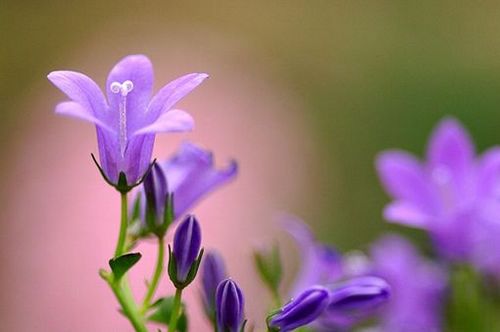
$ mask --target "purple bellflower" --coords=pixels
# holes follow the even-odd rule
[[[443,314],[447,280],[445,271],[438,265],[421,257],[412,245],[406,240],[399,236],[391,235],[378,240],[374,245],[371,251],[373,266],[373,273],[387,280],[391,286],[391,297],[381,312],[381,331],[388,332],[397,332],[401,331],[416,332],[422,331],[437,332],[441,331],[441,318]]]
[[[55,113],[75,117],[93,123],[96,127],[101,169],[108,182],[118,186],[120,174],[124,174],[128,187],[136,184],[146,172],[150,164],[155,134],[162,132],[180,132],[192,130],[194,123],[192,117],[184,111],[171,109],[175,104],[200,84],[209,75],[202,73],[194,73],[183,76],[164,86],[152,99],[153,71],[151,61],[145,55],[132,55],[124,58],[113,67],[107,79],[106,88],[107,100],[96,83],[84,74],[72,71],[55,71],[48,74],[48,79],[57,87],[68,96],[71,101],[62,102],[56,106]]]
[[[145,178],[143,185],[136,195],[139,211],[132,210],[132,218],[135,219],[130,231],[131,235],[139,237],[148,235],[152,228],[148,218],[154,218],[156,225],[163,226],[160,231],[168,227],[171,222],[177,220],[183,215],[205,195],[231,181],[237,176],[238,171],[237,162],[232,159],[226,167],[219,169],[215,168],[214,159],[212,153],[190,142],[184,142],[172,157],[162,162],[156,162],[149,173]],[[165,215],[166,203],[173,203],[173,216]],[[172,200],[167,202],[168,196],[173,196]],[[174,220],[164,220],[169,217]]]
[[[319,286],[314,286],[299,294],[297,298],[293,299],[284,306],[276,313],[272,315],[268,318],[268,326],[270,331],[276,331],[287,332],[311,323],[321,315],[330,302],[329,293],[326,288]]]
[[[167,160],[159,163],[166,176],[169,190],[174,196],[174,214],[175,218],[180,217],[200,199],[205,195],[235,178],[238,172],[238,168],[237,164],[233,159],[226,168],[220,169],[215,168],[213,154],[209,151],[189,142],[184,142],[180,147],[177,153]]]
[[[385,208],[384,216],[388,221],[419,228],[428,231],[440,255],[454,261],[472,260],[481,268],[486,264],[483,260],[491,257],[490,252],[499,252],[493,248],[482,247],[484,243],[493,243],[483,239],[490,231],[484,232],[485,229],[490,229],[496,234],[500,235],[500,211],[498,198],[500,193],[500,149],[496,148],[489,150],[481,157],[475,157],[474,147],[468,134],[457,120],[449,118],[442,121],[437,127],[431,137],[427,151],[426,161],[422,163],[409,153],[397,150],[384,152],[379,155],[376,162],[377,170],[384,188],[394,201]],[[500,271],[500,254],[491,265]]]
[[[171,280],[177,288],[183,289],[192,282],[196,276],[201,260],[203,254],[203,250],[200,251],[201,245],[201,229],[199,223],[193,215],[188,215],[178,226],[175,232],[173,243],[173,250],[170,250],[168,272]]]
[[[220,332],[239,332],[243,331],[245,323],[244,310],[244,297],[242,291],[234,281],[230,279],[226,279],[219,284],[216,291],[216,309],[217,331]]]
[[[206,315],[212,323],[215,323],[216,301],[216,291],[219,284],[228,277],[227,276],[224,260],[217,251],[210,251],[205,256],[201,268],[202,294],[202,299],[205,312]]]

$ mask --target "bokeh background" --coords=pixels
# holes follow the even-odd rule
[[[252,270],[250,255],[252,248],[281,238],[291,257],[295,253],[275,221],[275,215],[285,210],[303,217],[317,233],[319,238],[343,250],[364,249],[383,231],[403,231],[382,221],[381,210],[387,198],[380,187],[372,164],[376,153],[386,148],[399,147],[422,155],[430,130],[444,115],[454,115],[470,130],[480,151],[500,141],[500,4],[495,1],[468,2],[452,1],[189,1],[28,1],[0,0],[0,169],[2,173],[0,235],[0,331],[130,331],[126,321],[118,314],[111,293],[96,274],[112,253],[118,226],[118,196],[103,184],[89,157],[96,149],[94,129],[88,124],[54,116],[52,107],[65,97],[46,81],[47,72],[58,69],[74,69],[90,75],[102,86],[110,67],[124,55],[144,52],[155,64],[156,88],[179,75],[194,71],[207,71],[212,78],[178,106],[191,112],[198,124],[193,134],[158,136],[155,157],[166,158],[183,139],[193,140],[215,151],[220,166],[233,157],[239,161],[241,172],[238,180],[207,199],[194,210],[202,221],[206,247],[218,247],[228,260],[229,270],[249,294],[260,294],[247,303],[250,318],[260,320],[267,301]],[[146,255],[132,278],[137,292],[154,259],[153,245],[146,243],[141,248]],[[189,309],[200,318],[197,285],[188,292]],[[420,232],[403,230],[425,248],[426,239]],[[207,327],[201,318],[193,319],[193,330],[202,331]],[[293,257],[287,258],[287,270],[292,272],[296,266]],[[170,290],[166,281],[161,291]]]

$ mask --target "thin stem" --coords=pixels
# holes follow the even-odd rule
[[[160,278],[163,272],[164,264],[164,254],[165,250],[164,241],[163,237],[158,237],[158,251],[156,265],[154,273],[152,278],[149,284],[147,292],[143,301],[141,312],[144,313],[146,312],[153,297],[157,288]]]
[[[177,324],[180,314],[181,305],[182,293],[182,289],[177,288],[176,291],[172,310],[169,324],[168,328],[168,332],[175,332],[177,328]]]
[[[277,307],[275,308],[280,308],[282,304],[278,289],[275,289],[275,288],[271,290],[272,297],[274,304]]]
[[[126,237],[127,233],[128,219],[128,207],[127,194],[125,193],[121,193],[121,214],[120,229],[118,241],[117,243],[114,257],[117,257],[123,254]]]

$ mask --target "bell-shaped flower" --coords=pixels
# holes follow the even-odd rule
[[[329,292],[325,287],[315,286],[307,289],[293,299],[277,312],[270,316],[267,321],[269,331],[273,331],[288,332],[311,323],[321,315],[327,307],[330,301]]]
[[[242,332],[245,324],[244,303],[244,297],[242,292],[238,285],[232,279],[227,279],[222,281],[217,288],[216,295],[216,310],[217,332]]]
[[[168,268],[169,276],[171,280],[177,288],[184,288],[192,282],[196,276],[201,260],[203,254],[203,250],[200,251],[201,245],[201,229],[199,223],[193,215],[188,215],[178,226],[174,234],[173,249],[169,249],[169,264]]]
[[[378,156],[376,165],[379,176],[386,191],[395,200],[385,208],[384,215],[387,220],[398,223],[427,230],[431,236],[439,253],[444,257],[456,261],[473,260],[481,269],[485,264],[484,260],[490,256],[490,252],[498,252],[491,241],[484,241],[488,233],[500,234],[500,210],[498,197],[500,192],[500,149],[492,149],[486,152],[483,157],[476,157],[473,144],[467,132],[457,120],[449,118],[442,121],[437,127],[431,137],[427,151],[426,161],[422,162],[409,153],[396,150],[383,152]],[[495,264],[500,272],[500,260],[496,259]],[[490,229],[486,234],[483,229]]]
[[[192,130],[194,123],[192,117],[184,111],[171,109],[175,104],[200,84],[208,76],[203,73],[194,73],[183,76],[167,84],[152,99],[153,71],[151,61],[145,55],[132,55],[124,58],[113,67],[107,79],[106,90],[107,100],[94,80],[81,73],[72,71],[55,71],[48,74],[48,79],[71,99],[56,105],[56,113],[74,117],[93,123],[96,127],[101,169],[108,182],[117,187],[121,173],[125,178],[125,186],[119,190],[127,190],[141,179],[150,165],[155,134],[162,132],[179,132]]]
[[[446,274],[442,267],[420,255],[410,242],[399,236],[391,235],[382,238],[376,242],[372,248],[371,253],[374,274],[385,279],[391,286],[391,297],[380,313],[380,323],[381,331],[391,332],[408,331],[430,331],[437,332],[443,330],[442,319],[444,312],[447,289],[447,279]]]
[[[218,170],[215,166],[213,154],[209,151],[189,142],[183,142],[177,153],[167,160],[160,163],[161,166],[167,178],[170,193],[174,194],[174,215],[176,219],[181,216],[205,195],[234,179],[238,172],[237,163],[233,160],[224,168]]]
[[[204,258],[201,267],[202,297],[203,304],[206,315],[212,323],[215,323],[216,301],[216,291],[219,284],[227,278],[226,267],[223,259],[217,251],[209,251]]]

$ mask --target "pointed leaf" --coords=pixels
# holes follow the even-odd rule
[[[139,253],[129,253],[110,259],[109,264],[113,273],[115,280],[119,280],[125,273],[139,261],[142,255]]]

